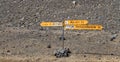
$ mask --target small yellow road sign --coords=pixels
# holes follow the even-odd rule
[[[86,20],[65,20],[64,23],[64,25],[75,25],[80,24],[78,25],[83,24],[88,24],[88,21]]]
[[[63,23],[61,22],[41,22],[40,25],[41,26],[45,27],[54,26],[63,26]]]
[[[63,29],[68,30],[102,30],[104,28],[100,25],[67,25],[63,27],[65,28]]]

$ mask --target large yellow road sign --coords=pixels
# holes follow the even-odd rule
[[[88,24],[88,21],[86,20],[65,20],[64,23],[64,25],[71,25],[84,24]]]
[[[41,26],[45,27],[54,26],[63,26],[63,23],[61,22],[41,22],[40,25]]]
[[[65,28],[63,29],[68,30],[102,30],[104,28],[100,25],[67,25],[63,27]]]

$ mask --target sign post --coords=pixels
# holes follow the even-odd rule
[[[49,36],[50,31],[48,27],[46,27],[46,33],[47,35],[45,36],[51,38],[51,36]],[[49,42],[48,40],[48,43],[47,48],[51,48],[51,41]],[[50,40],[51,40],[51,39],[50,38]]]
[[[63,43],[62,47],[64,50],[64,26],[62,29],[62,45]]]
[[[87,20],[66,20],[62,22],[42,22],[40,24],[42,27],[55,27],[55,26],[61,26],[62,27],[62,34],[60,39],[62,40],[62,48],[63,48],[61,51],[57,51],[55,54],[56,57],[68,57],[70,52],[70,50],[69,49],[66,50],[65,46],[64,46],[64,40],[65,40],[65,37],[64,37],[64,30],[102,30],[103,28],[101,25],[89,25]],[[48,44],[51,45],[51,42]],[[48,30],[46,30],[46,33]],[[67,51],[67,52],[66,52]]]

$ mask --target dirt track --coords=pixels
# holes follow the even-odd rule
[[[52,56],[48,56],[34,57],[10,57],[12,56],[8,57],[2,57],[0,58],[0,62],[119,62],[120,61],[120,57],[118,56],[103,55],[98,55],[84,54],[80,54],[74,55],[74,54],[68,58],[56,58]]]

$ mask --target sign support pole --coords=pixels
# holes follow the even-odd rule
[[[62,32],[62,47],[64,50],[64,38],[65,40],[64,35],[64,27],[63,25]]]
[[[49,35],[49,31],[50,33],[48,26],[46,29],[46,33],[48,37],[51,37]],[[48,41],[48,45],[47,48],[51,48],[51,41],[52,40]],[[49,38],[49,39],[50,39],[51,38]]]

